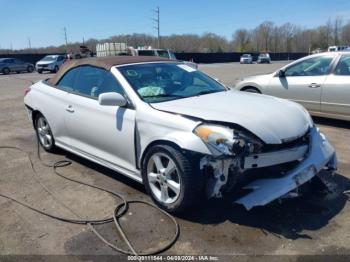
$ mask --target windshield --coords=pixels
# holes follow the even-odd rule
[[[150,103],[155,103],[201,95],[218,92],[226,91],[225,87],[208,76],[201,72],[187,65],[180,63],[149,63],[145,64],[141,64],[125,66],[122,66],[118,68],[123,75],[132,87],[145,102]]]
[[[244,54],[243,57],[250,57],[252,55],[248,54]]]
[[[42,59],[40,60],[43,61],[52,61],[56,60],[57,56],[55,55],[49,55],[47,56],[46,56]]]

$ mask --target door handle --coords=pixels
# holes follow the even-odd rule
[[[307,87],[313,88],[317,88],[321,86],[321,85],[316,83],[312,83]]]
[[[72,113],[74,112],[74,109],[72,105],[68,105],[70,106],[66,107],[66,111]]]

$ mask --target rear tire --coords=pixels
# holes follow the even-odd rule
[[[42,74],[42,70],[40,70],[36,71],[40,74]]]
[[[50,152],[55,152],[56,150],[55,141],[50,127],[46,119],[42,114],[38,113],[35,119],[34,125],[38,141],[41,146],[45,151]]]
[[[27,72],[30,73],[32,73],[34,71],[34,67],[32,66],[28,66],[27,68]]]
[[[10,73],[10,69],[8,68],[4,68],[2,71],[3,74],[6,75]]]
[[[182,152],[178,149],[167,145],[155,145],[147,152],[142,165],[142,174],[143,182],[149,195],[158,206],[170,213],[180,213],[184,211],[195,204],[199,199],[203,190],[203,179],[200,175],[195,166],[191,164],[191,160]]]

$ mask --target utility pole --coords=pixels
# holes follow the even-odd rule
[[[68,47],[67,32],[66,27],[64,27],[64,33],[66,48],[66,53],[68,53]]]
[[[31,49],[31,40],[29,36],[28,39],[28,48]]]
[[[156,18],[155,19],[151,19],[156,23],[156,26],[154,26],[154,29],[158,30],[157,31],[158,43],[158,47],[159,49],[161,45],[160,36],[160,9],[158,5],[157,7],[154,11],[156,15]]]

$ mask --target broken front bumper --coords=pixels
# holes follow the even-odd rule
[[[263,206],[281,197],[300,186],[312,178],[325,167],[335,170],[337,162],[335,150],[327,140],[324,135],[319,132],[317,128],[313,128],[310,133],[310,146],[306,158],[292,170],[289,171],[282,177],[277,178],[261,179],[256,180],[244,187],[244,189],[249,189],[253,191],[235,201],[235,203],[241,204],[248,210],[256,206]]]

